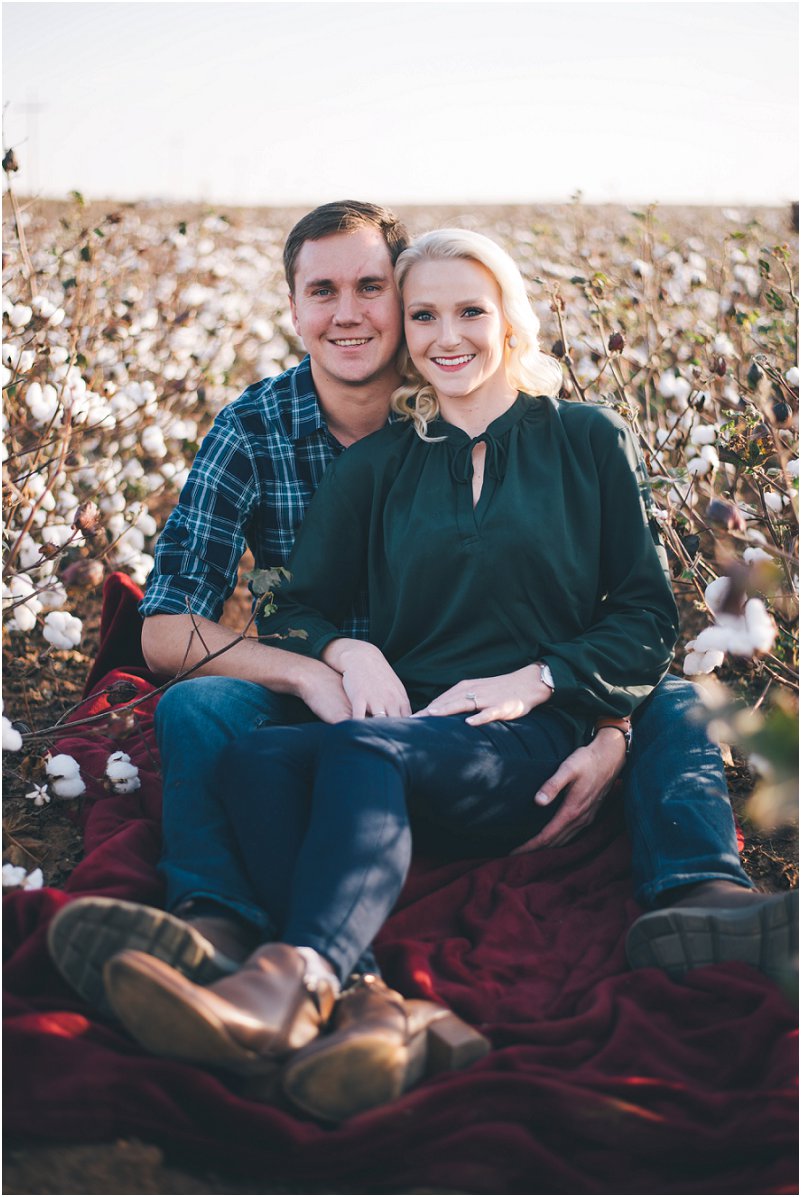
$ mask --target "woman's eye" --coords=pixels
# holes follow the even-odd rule
[[[484,310],[477,307],[471,307],[465,309],[463,315],[470,317],[471,316],[479,316],[484,314]]]
[[[419,311],[411,315],[411,319],[414,321],[423,322],[427,322],[434,318],[431,313],[424,311]]]

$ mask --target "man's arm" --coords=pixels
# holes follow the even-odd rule
[[[339,674],[321,661],[260,643],[255,637],[239,641],[236,632],[207,618],[185,614],[155,614],[145,618],[142,633],[142,648],[148,667],[157,673],[170,676],[186,672],[211,653],[227,648],[219,656],[193,670],[192,676],[212,675],[233,677],[257,683],[273,691],[298,697],[324,722],[336,722],[350,717],[351,709]]]

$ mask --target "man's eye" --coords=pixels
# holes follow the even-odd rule
[[[325,298],[331,294],[331,288],[315,288],[311,293],[313,297],[320,297]]]
[[[383,288],[378,284],[366,284],[362,289],[366,292],[379,293]]]

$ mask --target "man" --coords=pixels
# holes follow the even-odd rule
[[[400,380],[401,314],[392,265],[407,243],[407,232],[391,212],[366,203],[344,202],[325,205],[306,215],[289,234],[284,256],[293,323],[309,354],[298,367],[249,388],[219,415],[198,454],[185,489],[160,538],[144,603],[143,649],[150,668],[168,676],[197,665],[192,678],[166,692],[157,709],[157,730],[164,772],[164,851],[161,867],[167,883],[166,912],[109,900],[85,898],[66,907],[51,926],[51,952],[67,978],[91,1001],[103,1003],[103,963],[122,949],[139,947],[204,985],[234,971],[270,930],[242,871],[214,786],[214,764],[229,739],[261,724],[315,717],[331,723],[351,715],[340,675],[325,665],[252,638],[242,641],[218,622],[247,542],[260,569],[286,565],[298,526],[330,460],[387,422],[390,396]],[[720,754],[689,716],[695,701],[691,685],[668,677],[638,714],[623,785],[638,901],[652,909],[632,926],[627,947],[631,965],[663,967],[673,973],[721,960],[742,960],[781,978],[793,936],[789,896],[756,895],[740,864]],[[625,764],[632,733],[627,721],[602,721],[592,742],[570,757],[532,800],[546,805],[567,787],[563,806],[545,830],[520,851],[564,843],[591,822],[601,802]],[[359,997],[360,1019],[369,1021],[388,999],[379,984]],[[366,615],[356,612],[343,634],[366,637]],[[356,1034],[352,1004],[345,1035]]]

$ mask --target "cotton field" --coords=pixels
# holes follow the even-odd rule
[[[675,669],[700,679],[720,729],[742,744],[770,788],[787,796],[786,745],[776,748],[775,719],[797,708],[798,487],[797,238],[787,210],[587,208],[578,202],[558,207],[400,210],[414,232],[452,222],[479,229],[503,242],[526,273],[543,328],[543,346],[561,360],[566,398],[611,404],[631,422],[641,442],[684,624]],[[84,613],[100,600],[103,578],[113,570],[125,570],[140,586],[148,576],[156,535],[185,481],[196,447],[217,412],[252,382],[296,364],[305,351],[292,330],[281,268],[281,243],[300,211],[206,210],[184,206],[86,204],[77,195],[71,203],[15,201],[4,209],[3,344],[4,650],[13,656],[25,641],[57,662],[82,645]],[[2,747],[13,754],[39,729],[15,727],[20,715],[6,704]],[[136,784],[125,758],[110,762],[115,786]],[[50,783],[72,794],[81,781],[48,771]],[[40,807],[50,799],[36,786],[29,796]]]

